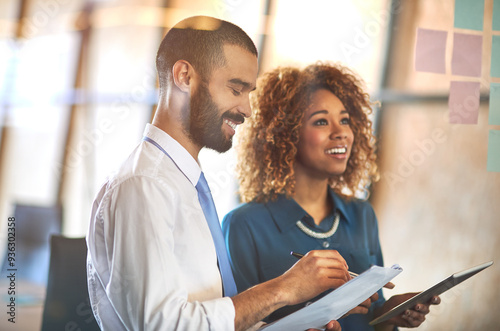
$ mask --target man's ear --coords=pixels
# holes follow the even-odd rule
[[[194,72],[194,68],[192,67],[190,63],[184,60],[178,60],[173,66],[172,70],[173,80],[174,84],[183,92],[189,93],[191,86]]]

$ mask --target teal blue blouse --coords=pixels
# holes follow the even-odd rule
[[[333,202],[334,212],[322,221],[319,227],[315,225],[312,218],[293,200],[280,195],[276,201],[265,203],[251,202],[240,206],[226,215],[223,220],[222,226],[234,276],[239,293],[255,285],[281,275],[298,260],[290,254],[291,250],[305,255],[308,251],[322,249],[335,249],[345,258],[351,272],[361,273],[373,265],[383,266],[383,259],[379,241],[377,219],[372,207],[368,202],[356,199],[344,201],[330,189],[329,194]],[[361,331],[374,329],[367,324],[373,317],[373,309],[383,304],[385,300],[380,289],[379,300],[372,305],[368,315],[355,314],[339,320],[343,330],[352,330]],[[296,224],[299,219],[308,227],[316,232],[325,232],[333,226],[335,212],[339,214],[340,218],[338,229],[331,237],[324,239],[316,239],[304,233]],[[282,317],[304,306],[305,304],[284,307],[267,317],[267,323]],[[326,294],[325,293],[310,301],[313,301]]]

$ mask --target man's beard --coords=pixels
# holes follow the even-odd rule
[[[206,83],[201,83],[199,87],[193,94],[191,98],[190,105],[189,116],[183,122],[183,128],[193,142],[200,146],[209,148],[221,153],[228,151],[232,146],[232,137],[228,139],[222,130],[223,121],[224,117],[231,118],[239,122],[244,122],[244,116],[232,114],[228,110],[221,115],[218,107],[212,99]]]

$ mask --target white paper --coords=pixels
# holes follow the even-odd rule
[[[368,270],[347,282],[343,285],[317,301],[285,317],[263,327],[258,330],[275,331],[302,331],[310,328],[323,329],[329,321],[338,319],[367,299],[400,273],[403,269],[398,265],[394,265],[389,268],[373,266]]]

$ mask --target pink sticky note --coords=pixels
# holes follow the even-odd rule
[[[418,28],[417,33],[415,52],[415,70],[417,71],[439,73],[445,73],[445,57],[447,33],[446,31],[442,31]]]
[[[454,33],[454,40],[452,60],[452,65],[451,67],[453,75],[459,75],[477,77],[481,77],[482,51],[482,35],[475,35],[459,33]]]
[[[450,87],[449,102],[448,101],[449,109],[449,122],[453,124],[477,124],[478,120],[479,105],[480,99],[480,82],[451,81]]]

